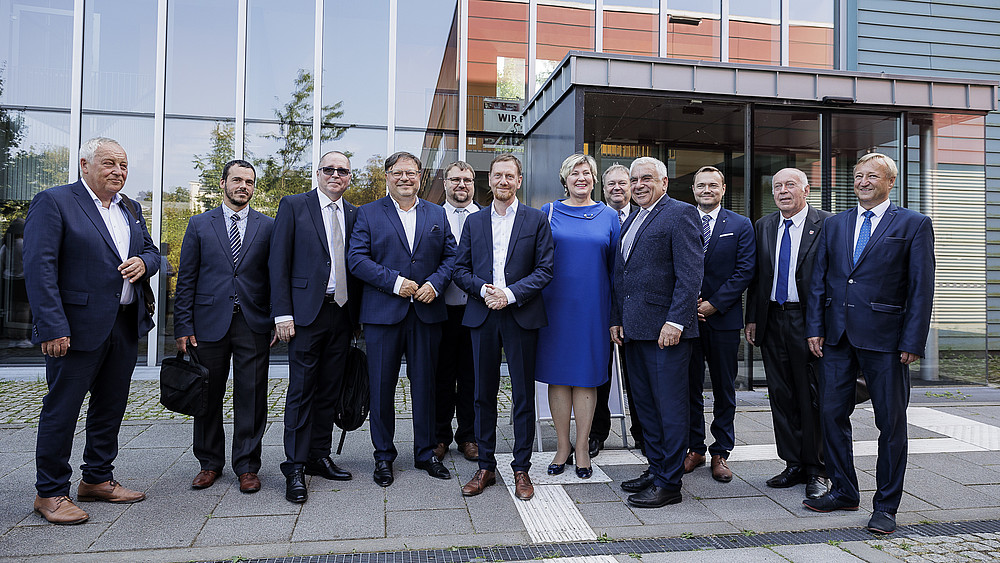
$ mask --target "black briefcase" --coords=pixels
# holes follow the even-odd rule
[[[348,347],[341,389],[336,399],[335,405],[334,422],[342,431],[337,451],[338,456],[342,451],[346,436],[346,432],[355,430],[361,427],[368,416],[369,412],[370,389],[368,374],[368,365],[366,353],[355,344]]]
[[[209,374],[208,368],[200,364],[193,346],[188,345],[189,361],[184,360],[184,352],[178,352],[176,358],[167,358],[162,361],[160,374],[161,404],[169,410],[179,413],[194,416],[200,416],[205,414],[207,409]]]

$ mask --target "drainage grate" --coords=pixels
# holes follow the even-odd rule
[[[819,530],[737,534],[706,536],[580,542],[516,546],[464,547],[447,549],[339,554],[253,559],[250,563],[494,563],[570,557],[637,554],[773,546],[813,544],[835,541],[863,541],[878,538],[860,527]],[[978,533],[1000,533],[1000,519],[946,523],[932,523],[900,526],[892,537],[931,537]]]

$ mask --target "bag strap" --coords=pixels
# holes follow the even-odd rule
[[[202,366],[199,360],[194,346],[188,345],[187,350],[187,355],[189,356],[191,364],[197,366]],[[176,357],[176,359],[183,361],[184,356],[184,352],[178,351]]]
[[[126,207],[128,211],[135,220],[139,222],[139,218],[132,204],[132,200],[131,200],[123,193],[119,192],[121,199],[126,203]]]
[[[552,220],[553,216],[554,206],[554,202],[550,202],[548,205],[549,205],[548,214],[548,223],[551,225]]]

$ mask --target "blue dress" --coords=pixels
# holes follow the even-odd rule
[[[547,215],[553,205],[550,223],[554,242],[554,277],[542,292],[549,325],[539,330],[535,378],[542,383],[583,387],[597,387],[607,381],[610,356],[610,331],[611,285],[615,251],[620,231],[617,214],[603,203],[582,207],[570,206],[558,201],[541,207]]]

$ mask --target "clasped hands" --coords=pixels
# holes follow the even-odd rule
[[[486,294],[484,298],[487,307],[493,310],[499,310],[505,308],[509,303],[506,294],[502,289],[497,287],[492,284],[485,284]]]
[[[399,296],[405,298],[413,297],[416,301],[427,304],[431,303],[438,295],[430,282],[425,282],[422,286],[418,286],[416,282],[404,278],[399,290]]]

